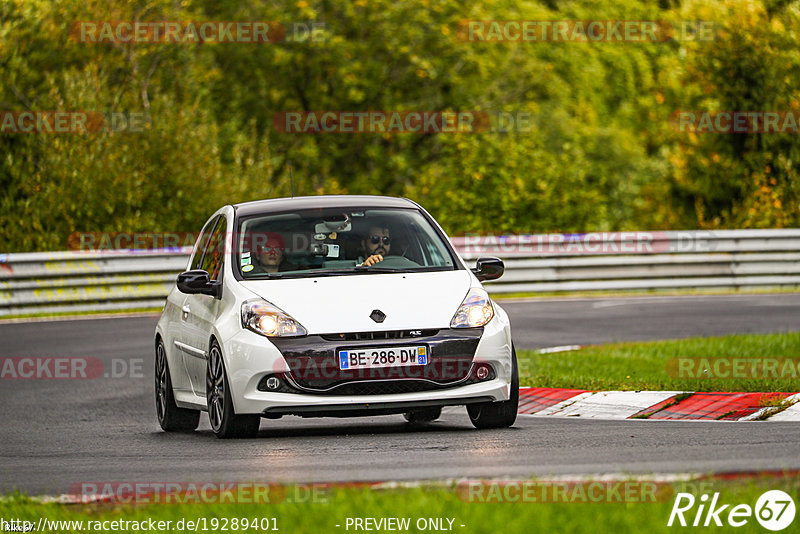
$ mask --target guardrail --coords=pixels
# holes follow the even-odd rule
[[[50,314],[67,312],[133,310],[161,307],[178,273],[185,269],[191,249],[183,248],[172,251],[156,250],[152,251],[138,250],[133,251],[29,253],[0,255],[0,316],[35,313],[46,313]]]
[[[800,285],[800,229],[780,230],[747,230],[603,233],[587,234],[556,234],[500,237],[478,236],[455,238],[453,242],[464,259],[469,261],[483,255],[494,255],[504,259],[507,270],[501,279],[486,286],[493,293],[528,293],[615,290],[642,290],[704,288],[744,289]]]
[[[504,236],[469,236],[453,238],[453,244],[468,264],[482,256],[498,256],[506,262],[506,272],[500,280],[487,283],[487,289],[494,294],[618,290],[647,290],[693,288],[724,288],[743,289],[771,287],[800,287],[800,229],[782,230],[749,230],[559,234]],[[0,317],[28,313],[49,313],[155,308],[161,306],[178,273],[186,266],[190,248],[172,250],[128,250],[108,252],[86,252],[26,253],[0,255]]]

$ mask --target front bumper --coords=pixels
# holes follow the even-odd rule
[[[283,376],[289,385],[288,392],[327,395],[371,395],[389,393],[406,393],[444,388],[477,381],[473,375],[473,358],[483,332],[483,328],[473,329],[455,329],[419,331],[400,331],[360,334],[319,336],[313,335],[300,338],[273,339],[272,342],[280,351],[291,370]],[[338,354],[342,350],[365,353],[369,349],[391,350],[409,346],[424,347],[428,361],[426,365],[413,365],[368,369],[340,369]]]
[[[487,402],[495,400],[491,395],[467,397],[460,396],[453,399],[427,399],[381,402],[372,401],[368,402],[315,405],[302,404],[298,405],[283,405],[270,407],[263,411],[263,416],[269,418],[277,418],[283,415],[296,415],[302,417],[351,417],[375,415],[387,415],[404,413],[414,409],[439,407]]]
[[[235,411],[240,414],[260,414],[269,417],[291,414],[306,416],[353,416],[375,414],[401,413],[415,408],[508,400],[511,377],[511,346],[510,329],[505,313],[498,313],[492,321],[482,329],[448,329],[410,339],[332,340],[332,336],[308,336],[304,338],[271,340],[247,330],[241,330],[222,344]],[[433,375],[421,376],[412,372],[413,368],[399,371],[401,376],[377,377],[362,374],[358,377],[343,375],[336,364],[335,374],[315,374],[301,373],[312,362],[329,365],[313,369],[331,370],[338,349],[363,346],[376,347],[405,345],[422,343],[430,348]],[[401,383],[405,381],[424,382],[428,384],[422,391],[407,391],[382,394],[355,394],[350,385]],[[258,390],[259,382],[268,375],[289,376],[293,392],[275,392]],[[470,373],[476,364],[490,364],[494,377],[480,382],[470,381]],[[395,387],[383,391],[404,391]],[[409,377],[401,375],[408,370]]]

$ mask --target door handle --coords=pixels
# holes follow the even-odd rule
[[[184,305],[182,308],[182,315],[184,320],[187,319],[190,312],[190,308],[188,305]]]

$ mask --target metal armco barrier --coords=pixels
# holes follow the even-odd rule
[[[481,256],[496,256],[504,259],[506,267],[504,276],[486,287],[492,293],[529,293],[614,290],[644,290],[710,288],[743,289],[800,285],[800,229],[771,230],[674,231],[666,232],[619,232],[580,234],[554,234],[498,237],[490,236],[468,236],[453,239],[453,243],[468,263]]]
[[[0,254],[0,316],[34,313],[51,313],[148,309],[163,306],[166,295],[174,284],[177,273],[185,269],[191,249],[184,248],[173,251],[121,251]]]
[[[453,238],[453,244],[469,265],[481,256],[498,256],[506,262],[506,272],[500,280],[487,283],[488,290],[493,294],[618,290],[643,290],[701,288],[745,289],[763,287],[800,286],[800,229],[781,230],[748,230],[592,233],[586,234],[552,234],[505,236],[469,236]],[[0,254],[0,317],[28,313],[49,313],[152,308],[161,306],[178,273],[187,266],[189,248],[173,251],[121,251]]]

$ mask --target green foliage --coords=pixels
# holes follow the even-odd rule
[[[75,231],[196,231],[212,211],[224,203],[290,195],[289,161],[297,194],[342,193],[404,195],[428,207],[449,232],[527,232],[790,226],[800,223],[797,134],[694,134],[672,130],[667,122],[674,110],[797,110],[799,10],[788,2],[688,0],[680,4],[654,1],[488,2],[361,0],[355,2],[254,0],[244,3],[155,0],[3,0],[0,4],[0,100],[1,110],[82,110],[145,113],[151,118],[144,131],[62,135],[0,134],[0,251],[61,250]],[[95,44],[69,40],[69,23],[82,20],[221,21],[320,21],[326,25],[319,41],[260,44]],[[528,113],[531,131],[446,134],[294,134],[277,132],[272,121],[277,111],[402,110]],[[654,43],[464,42],[457,37],[460,20],[713,20],[716,30],[712,41],[683,40]]]
[[[689,2],[680,13],[682,18],[713,20],[716,26],[716,39],[710,43],[688,43],[684,52],[685,60],[671,59],[667,67],[679,69],[683,84],[672,87],[669,101],[678,109],[753,111],[799,111],[800,105],[796,81],[800,75],[800,60],[797,29],[800,24],[800,14],[796,7],[782,7],[780,2],[709,1]],[[769,227],[796,226],[800,220],[798,174],[794,167],[800,156],[800,145],[797,134],[706,134],[682,136],[666,146],[672,166],[670,197],[691,202],[698,226]]]

